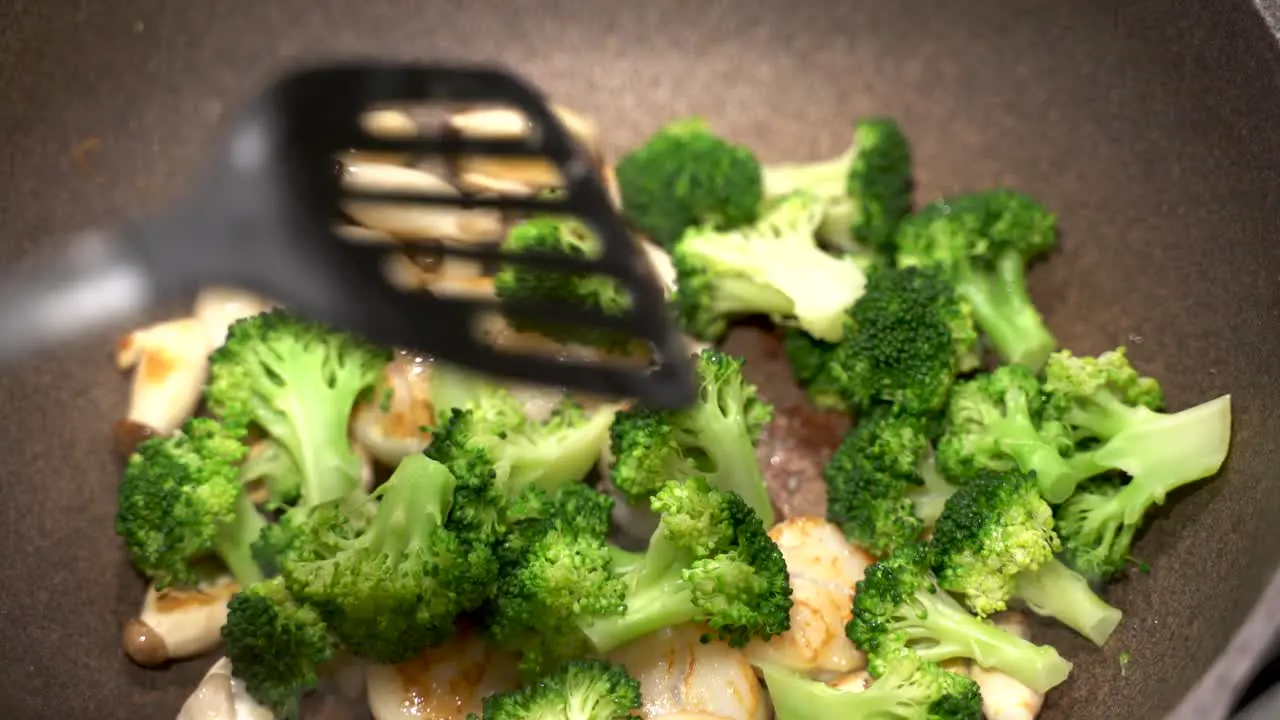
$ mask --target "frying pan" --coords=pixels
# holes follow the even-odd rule
[[[155,208],[198,167],[218,121],[275,73],[299,60],[352,54],[509,62],[562,101],[597,118],[611,151],[634,145],[666,119],[697,113],[768,160],[817,159],[843,148],[854,116],[880,112],[898,117],[915,146],[920,200],[1004,182],[1027,190],[1060,214],[1064,248],[1030,274],[1033,296],[1063,345],[1092,354],[1127,342],[1136,366],[1164,381],[1171,408],[1232,392],[1235,417],[1233,452],[1223,475],[1169,500],[1136,547],[1152,571],[1133,574],[1111,590],[1127,619],[1104,651],[1052,630],[1038,635],[1077,662],[1074,678],[1050,696],[1044,719],[1222,718],[1266,651],[1280,608],[1280,585],[1270,581],[1280,559],[1279,415],[1272,401],[1280,379],[1280,53],[1259,9],[1243,0],[1184,2],[1165,0],[772,1],[444,0],[220,0],[180,3],[152,0],[58,3],[11,0],[0,3],[0,133],[7,145],[0,176],[0,263],[35,252],[43,239]],[[16,718],[171,718],[213,658],[153,672],[125,662],[119,647],[119,623],[135,611],[142,589],[112,532],[118,459],[110,451],[110,426],[125,408],[126,381],[113,370],[107,343],[87,341],[0,380],[5,476],[0,488],[0,716]],[[745,328],[729,340],[780,412],[762,448],[785,513],[822,513],[817,470],[843,431],[840,420],[809,410],[791,383],[774,336]],[[1122,675],[1117,654],[1133,654]]]

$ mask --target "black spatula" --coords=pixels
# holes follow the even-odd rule
[[[83,233],[55,256],[10,273],[0,283],[0,362],[10,362],[80,335],[140,321],[155,306],[188,297],[206,285],[228,285],[259,293],[301,314],[361,334],[376,342],[413,349],[490,374],[637,400],[653,407],[679,407],[693,400],[692,367],[680,333],[666,311],[663,291],[638,244],[629,236],[585,150],[571,136],[534,86],[508,71],[496,67],[361,63],[308,68],[285,77],[263,92],[235,119],[217,155],[189,192],[166,211],[115,231]],[[560,304],[499,305],[496,300],[405,291],[390,283],[384,269],[388,247],[346,240],[334,230],[339,204],[355,200],[456,206],[575,215],[598,234],[602,253],[591,259],[503,252],[495,244],[445,245],[437,249],[443,256],[613,277],[631,298],[629,312],[612,316]],[[352,151],[419,155],[537,157],[555,166],[563,180],[563,190],[552,197],[350,192],[333,170],[336,155]],[[479,319],[497,311],[616,331],[646,343],[653,349],[649,365],[576,362],[491,345],[479,334]],[[520,139],[470,139],[444,133],[376,137],[361,126],[361,114],[377,106],[432,103],[499,103],[524,113],[530,130]]]

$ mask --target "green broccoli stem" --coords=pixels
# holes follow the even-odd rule
[[[1026,603],[1029,608],[1041,616],[1053,618],[1074,630],[1098,646],[1104,645],[1121,620],[1122,612],[1104,601],[1093,591],[1085,578],[1056,560],[1052,560],[1035,571],[1020,573],[1016,578],[1017,585],[1015,595]]]
[[[591,619],[580,627],[597,651],[606,653],[665,627],[686,623],[697,617],[699,610],[693,602],[692,590],[683,579],[683,565],[672,562],[654,574],[647,552],[644,564],[632,573],[635,582],[626,599],[625,613]]]
[[[1104,390],[1090,396],[1087,401],[1078,403],[1063,415],[1063,420],[1072,427],[1085,430],[1092,438],[1109,439],[1129,428],[1156,421],[1166,415],[1143,406],[1134,406],[1126,404],[1109,391]]]
[[[233,521],[219,528],[214,544],[215,553],[243,588],[263,580],[264,576],[253,554],[252,547],[261,532],[267,525],[266,519],[260,514],[247,494],[241,491]]]
[[[931,451],[919,463],[918,474],[923,481],[923,485],[908,492],[913,504],[913,511],[916,517],[920,519],[926,528],[933,528],[942,512],[947,500],[959,489],[947,480],[937,468]]]
[[[927,707],[930,699],[925,693],[913,693],[909,678],[900,677],[903,673],[892,670],[862,692],[853,692],[837,689],[822,682],[811,679],[784,667],[762,664],[760,668],[764,677],[777,720],[808,720],[812,718],[866,718],[870,719],[916,717]]]
[[[280,404],[280,409],[264,408],[254,414],[266,431],[286,448],[296,461],[301,474],[301,503],[307,506],[314,506],[342,498],[358,488],[363,469],[362,463],[351,444],[348,431],[351,410],[366,386],[362,377],[341,369],[336,370],[338,377],[331,381],[324,377],[325,369],[308,361],[285,367],[278,371],[285,379],[285,387],[304,388],[285,391],[288,402]]]
[[[782,292],[754,281],[733,277],[717,277],[714,282],[711,305],[712,312],[721,317],[729,317],[762,314],[773,317],[789,316],[794,310],[794,304],[790,298]]]
[[[1073,666],[1052,648],[1034,644],[971,615],[947,594],[941,591],[916,592],[914,607],[907,608],[911,615],[902,628],[911,642],[910,647],[926,660],[941,662],[955,658],[969,658],[981,667],[1003,672],[1034,691],[1044,693],[1066,680]]]
[[[411,550],[426,547],[435,531],[443,522],[451,507],[456,481],[445,466],[420,454],[412,454],[404,458],[388,480],[377,492],[380,499],[379,507],[364,538],[372,551],[386,556],[394,563]]]
[[[739,410],[726,418],[723,406],[702,404],[697,409],[695,418],[690,421],[690,425],[701,429],[700,437],[714,467],[708,480],[713,486],[725,491],[735,492],[755,511],[767,528],[775,523],[774,508],[756,456],[752,439],[744,430],[746,424]]]
[[[1031,417],[1026,398],[1020,391],[1010,390],[1004,396],[1004,417],[991,423],[989,433],[996,438],[1001,450],[1015,461],[1022,472],[1034,472],[1043,497],[1050,503],[1064,502],[1081,482],[1106,470],[1106,466],[1098,463],[1096,457],[1089,453],[1080,453],[1064,458],[1056,447],[1040,434]]]
[[[855,149],[850,147],[836,157],[815,162],[797,163],[780,163],[762,167],[762,183],[766,199],[775,199],[796,192],[805,192],[827,201],[843,199],[848,195],[848,177],[855,154]]]
[[[1024,262],[1021,256],[1014,252],[1004,252],[997,257],[994,272],[971,271],[956,279],[957,292],[971,305],[975,319],[1002,358],[1011,363],[1023,365],[1033,370],[1038,370],[1056,346],[1056,341],[1030,297],[1026,284]]]
[[[607,547],[609,553],[612,571],[618,575],[629,575],[641,566],[644,560],[644,553],[640,552],[629,551],[609,543]]]
[[[1123,509],[1122,521],[1129,526],[1138,523],[1151,506],[1162,504],[1170,491],[1217,473],[1225,461],[1230,446],[1231,416],[1230,395],[1225,395],[1174,414],[1152,413],[1150,421],[1128,428],[1091,453],[1095,461],[1101,465],[1122,470],[1133,478],[1112,499],[1116,507]]]

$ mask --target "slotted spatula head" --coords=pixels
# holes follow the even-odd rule
[[[494,67],[360,63],[301,70],[281,79],[246,108],[231,128],[226,155],[161,226],[190,239],[165,249],[188,257],[171,257],[160,265],[182,264],[197,255],[205,279],[257,290],[300,313],[360,333],[376,342],[413,349],[489,374],[631,399],[652,407],[681,407],[692,401],[696,386],[686,342],[668,312],[663,290],[638,241],[629,234],[586,150],[576,142],[537,89],[511,72]],[[470,210],[574,216],[599,238],[599,256],[586,258],[503,251],[496,236],[491,243],[441,243],[431,247],[441,260],[516,266],[612,278],[630,300],[625,312],[606,314],[566,303],[536,302],[500,303],[494,296],[450,296],[398,287],[387,277],[388,255],[399,251],[396,245],[356,242],[336,229],[344,204],[372,201],[383,205],[458,206]],[[415,156],[540,158],[557,170],[563,182],[555,194],[479,196],[464,193],[372,190],[343,184],[334,159],[353,152]],[[482,330],[482,321],[496,314],[536,319],[620,333],[651,349],[640,362],[570,360],[491,341]],[[499,104],[520,111],[528,121],[521,138],[472,138],[427,127],[416,133],[374,134],[361,119],[374,109],[427,104]],[[193,241],[189,227],[202,217],[206,243]],[[232,241],[218,241],[208,228],[223,228]],[[232,214],[212,215],[219,208],[236,208]]]

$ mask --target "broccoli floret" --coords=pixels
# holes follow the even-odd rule
[[[575,660],[566,663],[554,673],[518,689],[485,697],[482,719],[470,714],[468,720],[625,720],[641,707],[641,691],[639,682],[620,665],[598,660]]]
[[[832,370],[839,344],[820,340],[795,327],[783,328],[782,345],[787,362],[798,385],[804,389],[815,407],[822,410],[846,411],[850,408],[841,393],[838,373]]]
[[[1001,671],[1038,693],[1044,693],[1066,680],[1073,666],[1050,647],[1036,645],[972,616],[945,592],[939,590],[929,570],[929,549],[922,544],[901,548],[891,556],[870,566],[856,588],[852,618],[846,628],[849,638],[868,655],[872,675],[883,675],[904,647],[928,661],[940,662],[953,658],[969,658],[982,667]]]
[[[843,335],[848,310],[861,295],[867,278],[859,264],[851,257],[832,257],[818,246],[815,235],[823,215],[823,204],[816,197],[801,193],[781,199],[754,224],[727,230],[705,225],[689,229],[672,248],[672,260],[677,272],[677,286],[672,300],[685,330],[703,340],[719,339],[733,319],[757,315],[769,316],[777,324],[795,325],[821,340],[836,341]]]
[[[560,404],[546,420],[538,421],[525,417],[521,402],[508,390],[490,381],[476,378],[471,372],[441,365],[433,377],[433,401],[439,411],[439,424],[432,429],[432,439],[426,453],[444,464],[451,465],[455,456],[466,458],[483,451],[495,472],[495,486],[509,498],[517,496],[527,487],[534,486],[553,491],[567,484],[580,482],[598,462],[602,450],[609,441],[609,432],[619,405],[606,403],[588,411],[578,404],[567,401]]]
[[[350,499],[308,509],[304,520],[292,528],[289,546],[282,563],[282,574],[292,595],[315,607],[346,649],[378,663],[397,663],[408,659],[425,647],[439,643],[453,634],[458,614],[477,608],[491,592],[498,573],[487,522],[477,527],[471,522],[479,504],[495,510],[501,500],[492,492],[489,476],[455,476],[443,465],[418,453],[405,457],[389,480],[361,503]]]
[[[933,272],[919,269],[881,270],[871,272],[864,296],[852,307],[848,329],[826,371],[832,375],[825,382],[836,386],[848,405],[861,411],[880,403],[900,406],[906,412],[923,414],[941,410],[958,373],[974,364],[976,336],[971,319],[949,284]]]
[[[1053,558],[1062,545],[1053,528],[1053,511],[1041,497],[1034,477],[1026,474],[983,472],[972,478],[947,502],[932,537],[932,565],[941,588],[960,595],[974,612],[983,617],[1006,609],[1009,598],[1022,599],[1035,613],[1058,620],[1101,647],[1121,621],[1122,613],[1098,597],[1090,588],[1087,580]]]
[[[262,505],[267,511],[283,509],[292,506],[298,501],[301,488],[301,476],[296,463],[291,455],[277,442],[268,438],[257,443],[251,448],[240,468],[240,477],[245,486],[253,486],[260,483],[266,491],[266,500]]]
[[[934,423],[927,418],[896,413],[886,408],[880,408],[859,422],[846,436],[824,468],[827,491],[827,518],[843,528],[847,537],[877,556],[889,555],[895,548],[917,541],[926,528],[932,527],[947,499],[957,489],[933,467],[930,439]]]
[[[1049,502],[1061,502],[1084,480],[1102,471],[1089,453],[1073,453],[1073,444],[1065,427],[1044,417],[1044,400],[1040,381],[1023,365],[1005,365],[994,371],[960,383],[954,388],[948,404],[946,429],[938,444],[938,465],[949,477],[964,477],[983,470],[1002,472],[1018,469],[1035,474],[1041,494]]]
[[[665,482],[696,476],[706,476],[716,488],[739,493],[768,526],[774,523],[774,510],[755,453],[755,445],[764,427],[772,419],[773,407],[760,398],[754,386],[742,374],[743,360],[714,349],[706,349],[697,356],[695,365],[699,381],[699,398],[693,406],[679,411],[661,411],[639,408],[618,413],[611,430],[611,452],[613,460],[610,471],[613,484],[633,502],[647,501]]]
[[[357,489],[363,466],[348,438],[348,422],[355,403],[373,385],[392,356],[391,350],[372,345],[351,335],[276,309],[231,324],[225,344],[211,354],[209,383],[205,394],[208,405],[230,427],[245,427],[255,423],[291,455],[300,474],[300,503],[313,506],[337,499]]]
[[[213,419],[192,418],[171,436],[150,438],[142,442],[128,460],[119,486],[116,531],[123,540],[135,567],[162,588],[171,585],[195,585],[200,578],[199,561],[214,555],[221,560],[243,586],[263,578],[251,548],[266,523],[245,492],[238,465],[247,452],[239,438]]]
[[[761,669],[777,720],[807,720],[811,718],[856,718],[860,720],[982,720],[982,701],[980,689],[971,679],[947,671],[935,663],[925,661],[909,651],[900,649],[882,663],[879,676],[866,690],[856,693],[838,689],[778,666],[762,665]]]
[[[513,263],[502,266],[494,279],[495,294],[504,303],[557,303],[600,312],[608,316],[620,316],[630,308],[630,297],[617,279],[604,275],[569,273]],[[541,253],[563,255],[578,259],[598,257],[602,250],[600,243],[584,223],[572,217],[538,217],[523,221],[510,230],[503,244],[503,251],[515,253]],[[622,332],[532,318],[512,313],[508,319],[512,327],[523,332],[535,332],[562,342],[572,342],[623,353],[633,346],[635,339]]]
[[[954,283],[961,298],[971,306],[978,325],[1004,360],[1038,369],[1057,343],[1029,296],[1024,270],[1030,261],[1056,247],[1056,216],[1025,194],[1003,188],[941,199],[902,220],[896,235],[898,265],[905,267],[918,266],[938,268]]]
[[[621,577],[627,588],[625,614],[597,617],[581,627],[596,649],[602,654],[664,627],[693,622],[706,623],[713,634],[733,647],[741,647],[754,638],[766,640],[789,629],[792,603],[788,572],[782,553],[772,541],[759,517],[738,494],[714,489],[702,478],[694,477],[666,484],[653,498],[652,509],[662,516],[641,561]]]
[[[670,250],[689,227],[728,229],[752,223],[757,217],[762,201],[762,182],[759,162],[751,150],[718,137],[702,119],[692,118],[670,123],[661,128],[640,147],[624,155],[614,167],[624,213],[637,228],[655,242]]]
[[[892,254],[892,239],[898,223],[910,212],[913,184],[910,146],[898,125],[891,117],[864,118],[854,124],[852,146],[834,158],[814,163],[795,163],[768,165],[763,170],[765,198],[777,198],[799,191],[810,193],[821,199],[827,207],[820,233],[825,241],[835,249],[846,252],[872,251]]]
[[[592,654],[593,648],[579,626],[595,617],[624,613],[627,585],[612,567],[611,547],[606,542],[613,499],[584,485],[567,486],[554,496],[532,487],[509,504],[507,511],[507,532],[499,546],[501,580],[484,612],[488,634],[500,646],[519,653],[521,670],[528,676],[539,677],[563,661]]]
[[[1115,354],[1104,354],[1095,364],[1088,359],[1074,359],[1064,353],[1050,358],[1045,386],[1050,393],[1050,405],[1081,434],[1096,436],[1099,443],[1083,451],[1101,468],[1121,470],[1131,478],[1123,487],[1102,479],[1081,488],[1057,509],[1058,530],[1063,540],[1065,561],[1095,582],[1105,580],[1118,571],[1128,559],[1130,547],[1147,511],[1163,502],[1171,491],[1218,473],[1230,449],[1232,417],[1229,394],[1175,413],[1162,413],[1149,408],[1155,400],[1149,389],[1125,391],[1096,376],[1112,372],[1103,368],[1118,361]]]
[[[1083,483],[1068,500],[1057,508],[1055,516],[1057,528],[1063,544],[1062,561],[1094,584],[1102,584],[1123,570],[1129,561],[1132,544],[1142,521],[1124,523],[1125,498],[1116,498],[1125,486],[1111,478],[1105,476]]]
[[[272,711],[278,720],[296,720],[301,697],[319,685],[319,669],[333,657],[337,646],[319,614],[312,608],[295,600],[288,592],[282,579],[276,578],[249,586],[232,597],[228,605],[226,622],[221,632],[235,676],[244,682],[247,690],[254,699]]]

